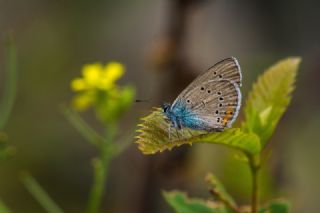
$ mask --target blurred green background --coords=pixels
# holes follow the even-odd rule
[[[320,172],[318,168],[320,145],[319,141],[320,113],[319,105],[320,55],[320,3],[312,0],[301,1],[207,0],[143,0],[135,1],[115,0],[95,1],[81,0],[77,1],[59,0],[0,0],[0,86],[1,92],[5,81],[4,48],[5,33],[11,32],[16,42],[19,74],[17,99],[5,131],[9,136],[9,143],[16,148],[16,155],[9,160],[0,162],[0,198],[15,212],[45,212],[25,189],[20,180],[21,171],[29,171],[66,212],[83,212],[92,180],[91,158],[96,155],[95,151],[70,125],[59,109],[60,104],[69,103],[73,95],[70,89],[70,80],[80,75],[82,64],[115,60],[125,63],[126,73],[120,82],[136,86],[138,99],[151,99],[150,103],[136,104],[123,119],[121,127],[124,135],[134,129],[139,117],[146,115],[152,107],[166,101],[171,102],[194,77],[218,61],[229,56],[238,57],[243,73],[243,88],[244,98],[259,74],[276,61],[287,56],[301,56],[303,60],[292,102],[272,139],[273,153],[266,168],[272,175],[264,177],[263,200],[281,196],[286,197],[292,202],[294,212],[318,212],[320,208],[318,199]],[[235,160],[227,149],[219,146],[199,145],[175,149],[171,152],[153,156],[143,156],[133,143],[128,149],[113,161],[110,169],[102,208],[104,212],[123,212],[142,213],[171,211],[161,196],[161,189],[178,189],[187,191],[193,196],[210,197],[203,179],[207,171],[213,171],[225,183],[228,190],[242,203],[248,203],[250,181],[247,168]],[[97,129],[101,128],[90,111],[84,116]]]

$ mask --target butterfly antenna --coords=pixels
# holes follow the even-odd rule
[[[146,102],[150,102],[151,101],[147,100],[136,99],[135,102],[138,103]]]
[[[150,100],[136,99],[135,102],[136,103],[153,103],[153,104],[157,103],[157,104],[161,102],[158,101]]]

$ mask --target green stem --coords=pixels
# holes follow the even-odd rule
[[[259,205],[259,188],[258,179],[260,167],[260,160],[259,156],[254,156],[250,157],[250,166],[252,177],[252,189],[251,208],[251,213],[258,213]]]
[[[22,181],[26,188],[31,194],[46,211],[46,212],[51,213],[63,213],[63,211],[53,200],[48,194],[41,186],[32,176],[27,173],[22,173]]]
[[[100,154],[99,158],[93,160],[94,174],[94,180],[89,199],[86,213],[95,213],[99,212],[99,210],[101,203],[104,190],[108,172],[109,164],[112,158],[113,152],[112,146],[112,142],[116,133],[116,125],[109,125],[106,134],[106,140],[100,147]]]
[[[90,213],[94,213],[99,212],[99,209],[101,202],[106,179],[108,167],[109,162],[105,161],[104,162],[100,159],[96,159],[93,161],[94,171],[94,182],[91,190],[88,207],[87,208],[87,212]]]
[[[6,69],[5,70],[6,74],[6,78],[4,90],[3,98],[0,105],[0,129],[3,129],[9,117],[13,107],[16,95],[17,85],[16,87],[17,81],[17,59],[16,52],[15,43],[11,35],[12,34],[8,34],[6,41],[5,50]]]

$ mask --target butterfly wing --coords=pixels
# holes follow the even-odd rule
[[[211,67],[205,72],[199,76],[184,90],[183,90],[173,103],[172,106],[174,106],[177,100],[181,99],[182,97],[186,96],[186,92],[187,93],[195,87],[204,82],[212,80],[227,80],[233,83],[236,83],[240,88],[242,79],[241,70],[239,64],[236,58],[232,57],[223,60],[217,63]]]
[[[223,129],[231,126],[238,114],[240,108],[241,102],[241,93],[238,85],[229,81],[225,80],[216,81],[215,80],[203,83],[194,88],[185,98],[184,104],[190,113],[186,114],[186,115],[183,119],[184,123],[181,124],[187,127],[191,120],[196,120],[199,126],[191,126],[191,128],[206,130]]]
[[[238,114],[241,102],[241,94],[240,90],[241,80],[241,73],[239,65],[235,58],[228,58],[216,64],[203,74],[197,78],[177,97],[172,106],[173,111],[178,107],[185,106],[190,113],[186,113],[182,120],[182,126],[198,129],[208,130],[221,129],[231,126]]]

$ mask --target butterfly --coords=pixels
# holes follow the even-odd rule
[[[179,130],[183,128],[187,128],[195,130],[202,130],[211,132],[218,131],[222,131],[226,128],[229,128],[235,120],[237,118],[241,104],[241,92],[240,90],[242,78],[241,70],[237,58],[232,57],[222,60],[211,67],[205,72],[196,78],[190,85],[185,88],[175,100],[172,105],[166,103],[161,106],[166,119],[171,122],[170,126]]]

